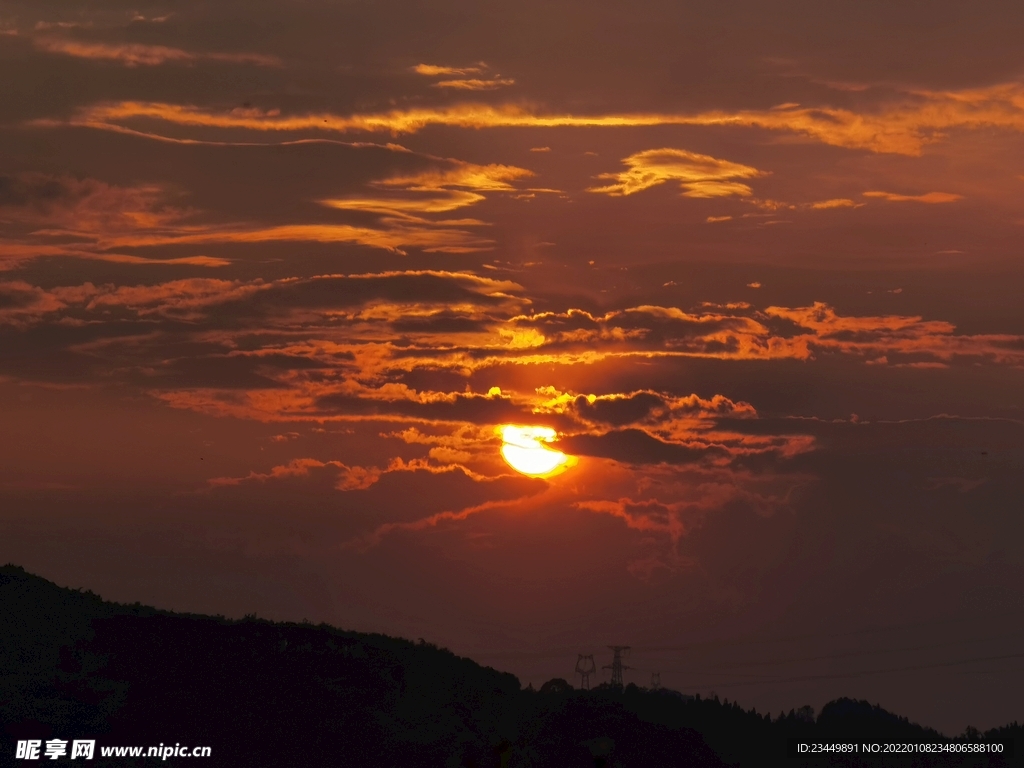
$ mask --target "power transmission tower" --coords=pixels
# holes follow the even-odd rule
[[[660,689],[661,685],[660,680],[660,672],[652,672],[651,679],[651,689],[656,690]]]
[[[608,646],[609,649],[613,650],[613,660],[611,665],[606,665],[602,668],[612,670],[612,685],[623,686],[623,681],[622,672],[626,669],[632,669],[632,667],[627,666],[622,663],[622,658],[623,652],[628,652],[631,646]]]
[[[581,675],[581,688],[589,691],[590,685],[590,674],[596,672],[596,666],[593,655],[588,655],[578,654],[578,660],[575,669],[576,673]]]

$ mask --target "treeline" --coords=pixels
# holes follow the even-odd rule
[[[103,761],[99,745],[168,745],[211,746],[213,756],[202,759],[203,766],[372,766],[376,768],[558,768],[691,766],[948,765],[1009,765],[1007,758],[796,758],[786,757],[787,738],[824,742],[836,739],[945,741],[940,735],[863,702],[840,700],[827,705],[816,718],[807,709],[773,719],[724,700],[687,697],[673,691],[601,686],[589,692],[574,689],[564,680],[552,680],[537,691],[522,688],[515,676],[487,668],[428,643],[340,630],[330,626],[177,614],[142,606],[107,603],[92,593],[60,588],[15,566],[0,567],[0,765],[31,764],[14,758],[18,739],[96,739],[97,749],[92,765],[132,765],[131,758]],[[967,737],[1021,739],[1021,728],[1015,724],[997,732]],[[171,758],[164,765],[188,764],[196,758]]]

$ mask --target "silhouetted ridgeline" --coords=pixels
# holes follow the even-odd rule
[[[174,614],[139,605],[127,606],[105,602],[94,594],[60,588],[15,566],[0,567],[0,720],[3,724],[0,765],[62,764],[67,760],[31,762],[15,760],[16,739],[97,739],[96,759],[86,765],[317,766],[433,767],[464,766],[515,768],[523,766],[657,768],[661,766],[695,766],[940,765],[1006,765],[1012,762],[983,759],[810,760],[785,757],[786,738],[794,735],[811,742],[839,739],[912,740],[940,736],[863,702],[840,700],[827,705],[815,722],[806,711],[773,720],[724,701],[692,699],[673,692],[602,686],[588,693],[572,689],[566,681],[552,680],[538,691],[522,690],[517,679],[428,644],[313,625]],[[99,746],[176,744],[212,747],[210,758],[102,759]],[[1021,746],[1021,728],[1015,724],[1003,730]]]

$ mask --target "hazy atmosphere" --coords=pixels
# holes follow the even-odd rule
[[[433,642],[534,685],[572,674],[580,652],[610,664],[608,645],[631,645],[625,681],[723,697],[772,713],[848,695],[950,733],[1019,720],[1024,671],[1024,260],[1024,4],[836,2],[515,2],[164,2],[0,0],[0,560],[109,599],[183,611],[319,622]]]

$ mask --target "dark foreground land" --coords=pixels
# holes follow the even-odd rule
[[[809,741],[943,742],[941,735],[865,703],[841,699],[826,706],[816,720],[795,713],[774,719],[726,702],[686,697],[673,691],[603,686],[589,692],[574,690],[564,681],[552,680],[538,691],[522,689],[515,676],[486,668],[430,644],[311,625],[175,614],[147,607],[112,604],[91,593],[60,588],[15,566],[3,566],[0,579],[0,765],[140,765],[257,766],[535,767],[786,766],[797,768],[826,765],[973,766],[1020,765],[1020,757],[787,758],[787,738]],[[17,740],[96,739],[95,760],[16,760]],[[210,758],[103,758],[100,746],[174,744],[211,746]],[[1023,728],[1017,725],[961,738],[1013,739],[1020,752]]]

